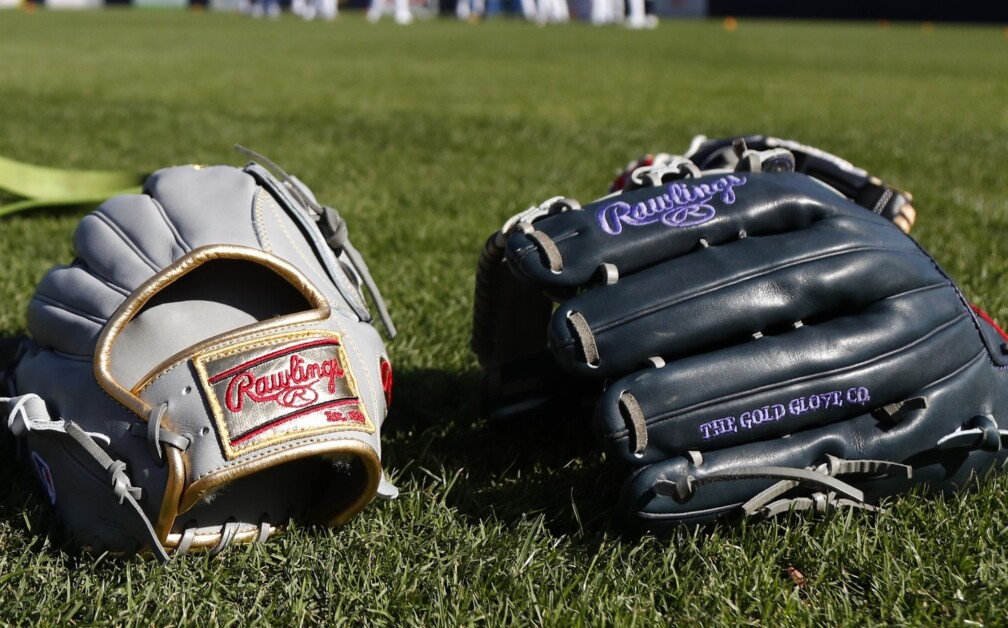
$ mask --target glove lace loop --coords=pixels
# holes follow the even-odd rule
[[[628,427],[628,431],[632,436],[631,449],[636,458],[642,458],[648,443],[648,434],[644,414],[637,399],[628,391],[624,389],[619,396],[618,402],[620,411]]]
[[[631,173],[630,179],[633,184],[633,188],[657,186],[669,181],[687,178],[697,178],[702,174],[700,169],[688,158],[680,156],[663,155],[655,158],[654,164],[639,167]]]
[[[191,443],[189,439],[181,435],[162,428],[162,421],[168,409],[168,403],[164,402],[152,408],[147,418],[146,427],[142,433],[146,438],[149,452],[159,466],[164,466],[165,460],[162,445],[166,444],[183,451],[187,450]],[[135,433],[134,428],[142,428],[141,423],[131,427],[131,433]]]
[[[677,481],[668,479],[655,483],[654,490],[656,494],[672,497],[682,503],[690,499],[700,485],[721,481],[763,479],[775,479],[780,480],[743,503],[741,508],[746,515],[770,517],[792,510],[805,510],[812,509],[823,512],[840,507],[857,507],[872,511],[877,508],[867,502],[863,491],[852,485],[839,479],[838,476],[851,475],[869,476],[873,475],[902,476],[908,479],[912,476],[912,466],[881,460],[848,460],[827,454],[823,463],[809,468],[758,466],[742,469],[719,471],[700,477],[689,475]],[[798,487],[817,490],[810,495],[788,498],[782,496]]]
[[[201,531],[197,520],[191,520],[186,523],[173,552],[180,555],[188,554],[194,547],[207,548],[206,539],[209,535],[211,543],[215,535],[217,540],[216,544],[206,550],[210,556],[216,556],[243,537],[243,541],[248,541],[254,543],[264,543],[279,529],[271,525],[268,513],[263,513],[254,529],[255,536],[249,538],[250,524],[242,524],[234,517],[229,517],[215,530],[211,528],[206,528]]]
[[[208,551],[210,556],[215,556],[222,552],[233,542],[241,525],[232,517],[228,517],[222,527],[218,544]]]
[[[1008,430],[999,429],[996,421],[991,414],[974,416],[966,425],[950,433],[938,440],[936,448],[940,450],[959,448],[979,449],[994,453],[999,453],[1004,445],[1008,442]]]
[[[580,203],[574,199],[561,196],[554,196],[537,205],[532,206],[508,219],[501,228],[488,239],[481,253],[476,273],[471,345],[481,362],[488,360],[494,351],[495,333],[495,318],[498,308],[497,295],[500,281],[496,274],[505,260],[507,241],[509,236],[519,230],[531,230],[533,221],[550,215],[567,211],[576,211],[581,209]],[[554,263],[559,266],[551,266],[555,271],[563,268],[559,252],[555,250]]]
[[[122,505],[126,498],[127,494],[135,500],[139,501],[142,497],[142,488],[132,486],[128,477],[125,472],[126,466],[126,462],[119,460],[115,460],[108,468],[109,477],[112,481],[114,495],[118,500],[119,504]]]
[[[881,460],[848,460],[828,455],[824,463],[810,469],[785,469],[782,480],[764,490],[741,506],[746,515],[774,516],[792,510],[804,510],[813,509],[817,512],[824,512],[840,507],[855,507],[867,510],[876,510],[875,506],[867,503],[861,490],[836,478],[845,475],[870,475],[903,476],[908,480],[912,475],[912,467],[904,464]],[[786,492],[798,487],[827,488],[826,492],[818,491],[809,496],[790,498],[781,498]]]

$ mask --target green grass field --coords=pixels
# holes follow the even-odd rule
[[[655,31],[637,32],[576,24],[545,29],[503,18],[474,25],[439,19],[402,27],[347,12],[334,24],[249,20],[232,15],[112,10],[86,13],[0,11],[0,155],[49,166],[149,170],[180,163],[245,163],[230,147],[237,142],[263,152],[311,185],[320,198],[342,209],[401,330],[390,348],[398,383],[385,437],[387,470],[404,492],[397,502],[375,504],[341,530],[297,528],[264,546],[236,547],[218,559],[187,555],[167,564],[84,553],[54,544],[31,478],[7,460],[0,464],[0,624],[67,624],[638,625],[1007,624],[1008,564],[1008,480],[993,480],[977,493],[946,500],[909,497],[876,516],[854,512],[676,532],[669,540],[624,538],[613,524],[618,474],[595,455],[588,441],[560,429],[518,434],[489,428],[479,415],[476,391],[481,374],[468,348],[473,273],[482,243],[510,214],[558,193],[588,201],[602,194],[616,167],[645,151],[682,151],[694,134],[768,133],[822,146],[913,192],[920,215],[915,235],[960,283],[965,293],[1002,322],[1008,321],[1008,38],[1000,27],[837,24],[742,21],[733,33],[716,21],[666,21]],[[70,234],[83,212],[45,212],[0,220],[0,337],[23,334],[27,299],[46,268],[72,258]],[[805,576],[800,586],[788,573],[792,566]]]

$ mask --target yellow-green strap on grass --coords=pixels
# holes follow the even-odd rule
[[[108,198],[119,194],[138,193],[148,174],[125,171],[103,171],[60,169],[23,163],[0,156],[0,190],[15,197],[14,201],[0,205],[0,216],[33,209],[92,207]]]

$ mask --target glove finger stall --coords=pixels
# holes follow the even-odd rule
[[[713,352],[671,362],[660,368],[650,368],[611,383],[596,406],[596,427],[605,449],[633,464],[647,464],[691,449],[708,450],[766,439],[771,440],[918,396],[921,388],[952,374],[985,353],[977,342],[973,318],[965,311],[952,287],[912,292],[879,302],[858,315],[802,327]],[[639,410],[626,406],[629,394]]]
[[[658,356],[667,361],[745,341],[755,334],[802,324],[805,319],[823,320],[854,312],[886,297],[922,287],[949,283],[915,245],[887,226],[881,230],[876,221],[845,217],[821,221],[799,232],[738,240],[718,246],[705,247],[620,279],[614,284],[592,288],[562,303],[554,313],[549,330],[551,346],[559,362],[572,373],[589,377],[618,375],[640,367],[648,357]],[[592,344],[594,360],[587,360],[586,343]]]
[[[742,175],[711,175],[655,187],[640,189],[596,201],[579,210],[571,210],[538,220],[530,226],[532,233],[517,232],[508,237],[507,258],[516,274],[550,291],[575,288],[589,282],[602,263],[613,264],[623,275],[687,253],[695,248],[702,237],[714,244],[735,240],[742,234],[760,235],[798,230],[817,220],[836,214],[838,201],[846,203],[836,192],[806,177],[784,174],[747,173]]]
[[[919,393],[926,402],[886,422],[866,413],[853,416],[846,421],[796,433],[784,440],[770,439],[684,456],[674,456],[639,469],[625,484],[622,506],[635,524],[651,530],[662,530],[680,522],[701,523],[740,509],[747,501],[751,514],[809,506],[809,498],[817,493],[820,506],[875,505],[882,499],[921,486],[932,492],[950,493],[961,489],[991,469],[1001,469],[1008,461],[1008,448],[967,443],[956,449],[941,449],[939,443],[946,437],[973,425],[975,412],[994,412],[990,419],[1003,425],[1007,418],[1008,396],[1004,374],[991,368],[985,356],[979,356],[953,375],[922,388]],[[821,485],[798,478],[782,487],[781,494],[753,501],[760,492],[779,484],[782,478],[755,477],[760,469],[795,470],[819,469],[820,474],[829,473],[828,456],[843,461],[892,461],[910,468],[887,468],[866,462],[835,478],[861,493],[859,500],[851,499],[841,502]],[[683,487],[678,494],[673,487]]]

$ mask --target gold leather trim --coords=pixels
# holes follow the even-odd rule
[[[111,317],[98,339],[95,350],[94,373],[98,385],[115,400],[134,413],[143,421],[147,421],[152,408],[133,390],[128,389],[116,380],[111,369],[112,348],[121,333],[129,323],[155,295],[185,275],[208,262],[221,259],[244,260],[259,264],[272,270],[292,284],[308,301],[314,309],[292,315],[283,316],[226,333],[203,342],[182,352],[184,354],[223,340],[250,328],[266,329],[288,325],[293,323],[327,319],[332,314],[326,297],[296,267],[277,257],[254,248],[237,245],[210,245],[193,250],[146,281],[125,300]],[[183,458],[180,452],[172,447],[165,447],[168,468],[168,482],[155,527],[160,539],[165,541],[176,515],[184,509],[179,507],[179,501],[184,493],[186,472]],[[168,365],[168,360],[154,369],[140,383],[145,386]],[[164,418],[170,427],[170,415]],[[141,390],[143,386],[138,385],[134,390]],[[178,355],[168,359],[177,361]]]
[[[205,532],[194,535],[189,551],[205,551],[214,548],[221,540],[221,532]],[[240,530],[236,533],[232,542],[234,544],[250,543],[257,539],[259,535],[258,528]],[[163,544],[166,550],[175,550],[181,542],[183,534],[179,533],[168,534]],[[270,525],[269,538],[284,530],[283,526]]]
[[[226,467],[207,475],[192,483],[183,496],[178,509],[179,514],[185,512],[202,500],[208,490],[283,463],[291,462],[302,458],[337,453],[353,453],[364,465],[367,475],[367,486],[351,504],[337,512],[322,517],[320,522],[332,525],[342,524],[363,509],[371,500],[377,492],[382,472],[380,460],[373,448],[361,441],[348,439],[343,441],[324,441],[298,445],[288,450],[276,451],[238,467]]]
[[[165,455],[168,477],[164,496],[159,510],[158,519],[154,524],[155,531],[163,545],[177,515],[178,507],[185,485],[185,466],[182,452],[174,447],[167,446],[163,448]]]
[[[327,443],[327,448],[323,451],[299,452],[303,455],[317,455],[321,453],[354,453],[363,462],[366,470],[368,483],[355,500],[337,512],[322,514],[314,522],[334,526],[344,524],[366,507],[373,499],[377,492],[381,477],[380,461],[374,451],[369,447],[357,441],[348,441],[337,449],[332,449],[332,443]],[[221,532],[204,531],[194,536],[189,551],[205,551],[213,548],[220,542]],[[165,548],[169,550],[176,550],[182,539],[183,533],[172,533],[159,531]],[[259,535],[258,528],[250,528],[239,531],[233,539],[232,543],[245,543],[254,541]],[[285,522],[271,523],[269,536],[283,532],[286,528]],[[224,478],[216,481],[230,481],[236,478]],[[200,498],[208,488],[202,487]],[[187,509],[196,503],[189,504],[187,499]],[[301,455],[290,458],[296,460]]]

